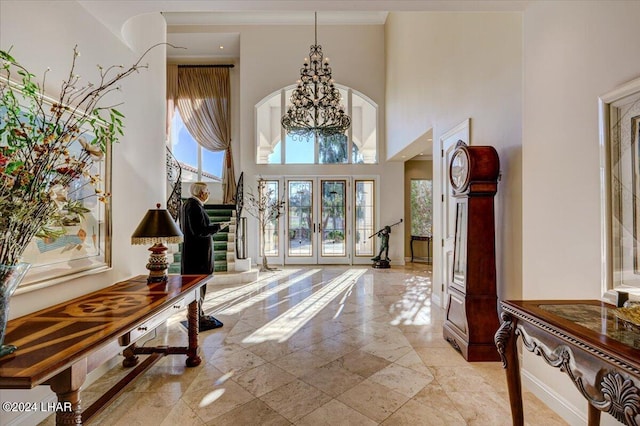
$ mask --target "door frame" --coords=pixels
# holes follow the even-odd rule
[[[433,298],[435,303],[444,308],[448,299],[448,284],[451,278],[453,263],[453,254],[455,230],[455,209],[456,203],[452,196],[452,192],[449,177],[449,164],[451,156],[459,140],[470,145],[470,133],[471,119],[468,118],[444,133],[439,138],[439,173],[440,185],[434,183],[434,200],[440,200],[438,209],[440,226],[439,230],[434,227],[434,234],[438,231],[439,235],[434,240],[433,279]],[[439,198],[435,195],[436,188],[440,190]]]
[[[289,256],[289,223],[288,219],[289,205],[289,196],[286,197],[285,212],[282,218],[283,237],[282,242],[283,261],[285,265],[308,264],[352,264],[353,258],[352,229],[352,199],[351,195],[353,176],[295,176],[283,176],[284,189],[288,192],[290,182],[303,181],[308,181],[312,183],[311,214],[312,229],[311,234],[311,256]],[[344,199],[345,207],[345,256],[322,256],[322,183],[328,181],[345,182],[345,195]]]
[[[322,180],[346,181],[346,217],[345,221],[346,233],[345,239],[346,249],[346,257],[338,260],[334,256],[316,260],[315,256],[302,258],[298,261],[288,256],[288,231],[287,227],[288,196],[285,197],[285,211],[278,220],[279,232],[279,239],[278,256],[269,256],[269,263],[284,265],[307,264],[312,261],[316,264],[336,264],[359,265],[371,263],[371,258],[375,255],[378,243],[374,241],[373,254],[356,256],[355,228],[356,200],[355,194],[356,188],[355,181],[373,181],[373,203],[374,231],[378,225],[378,220],[380,216],[379,175],[315,175],[311,176],[295,175],[287,175],[281,176],[265,175],[260,177],[268,181],[277,181],[279,189],[279,198],[288,192],[288,182],[298,180],[315,181],[315,198],[319,199],[320,184]],[[318,235],[318,220],[312,220],[316,225],[316,235]],[[258,263],[262,260],[258,252]]]

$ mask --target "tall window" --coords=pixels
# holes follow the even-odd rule
[[[177,109],[176,108],[172,123],[170,143],[171,145],[171,151],[182,167],[182,182],[189,182],[201,181],[205,182],[220,181],[222,176],[222,168],[225,151],[213,152],[201,147],[192,136],[187,129]]]
[[[265,256],[271,257],[275,257],[279,256],[279,223],[278,219],[273,219],[266,224],[266,231],[264,236],[265,240]],[[275,180],[265,180],[264,194],[268,196],[270,203],[275,203],[281,198],[279,192],[279,181]]]
[[[374,232],[374,223],[375,225],[374,210],[375,206],[374,201],[374,191],[375,189],[373,180],[355,180],[355,256],[370,256],[374,254],[374,245],[375,239],[369,238]]]
[[[411,235],[418,236],[432,236],[432,180],[412,179],[410,192],[411,218]]]
[[[307,138],[294,138],[286,134],[280,123],[282,113],[285,109],[294,87],[290,86],[269,95],[256,105],[256,164],[377,164],[377,105],[365,96],[347,87],[337,85],[340,91],[345,108],[352,121],[352,125],[343,138],[323,139],[312,134]]]

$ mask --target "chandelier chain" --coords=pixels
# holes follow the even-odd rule
[[[324,58],[321,45],[317,44],[317,11],[315,17],[315,44],[310,47],[309,57],[305,59],[303,66],[300,70],[300,77],[290,99],[291,103],[280,122],[289,135],[296,137],[308,139],[314,135],[324,138],[328,138],[344,134],[351,124],[351,118],[346,114],[341,101],[341,95],[339,89],[335,86],[328,58]]]

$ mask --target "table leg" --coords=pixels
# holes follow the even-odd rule
[[[194,367],[200,365],[201,359],[198,354],[198,343],[199,321],[199,304],[197,299],[188,305],[188,348],[187,353],[188,357],[186,363],[187,367]]]
[[[86,358],[73,365],[52,378],[49,382],[52,391],[55,392],[58,398],[58,405],[56,408],[56,426],[67,425],[82,425],[81,399],[79,389],[86,379],[87,369]]]
[[[411,258],[411,262],[413,262],[414,258],[414,254],[413,247],[414,240],[415,239],[411,238],[410,243]]]
[[[523,403],[522,396],[520,370],[517,350],[515,330],[516,326],[511,316],[503,312],[501,315],[502,323],[495,336],[495,343],[502,360],[503,366],[506,370],[506,374],[512,417],[512,424],[515,426],[520,426],[524,425]]]
[[[587,425],[590,426],[596,426],[600,425],[600,419],[601,411],[599,410],[591,404],[588,404],[588,420]]]
[[[136,343],[133,343],[123,351],[124,358],[122,363],[124,368],[128,368],[136,366],[138,363],[139,359],[135,351],[137,347]]]

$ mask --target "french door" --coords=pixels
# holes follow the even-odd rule
[[[349,189],[351,185],[350,179],[337,177],[323,178],[307,177],[303,178],[290,178],[286,179],[287,198],[285,220],[286,237],[285,242],[285,264],[351,264],[351,222],[350,218],[351,206],[349,194]]]
[[[373,238],[376,229],[377,195],[377,177],[342,177],[338,176],[322,177],[265,177],[265,189],[273,201],[285,199],[285,211],[279,218],[267,224],[265,235],[260,237],[260,244],[264,242],[265,254],[273,264],[370,264],[376,248],[377,238]]]

